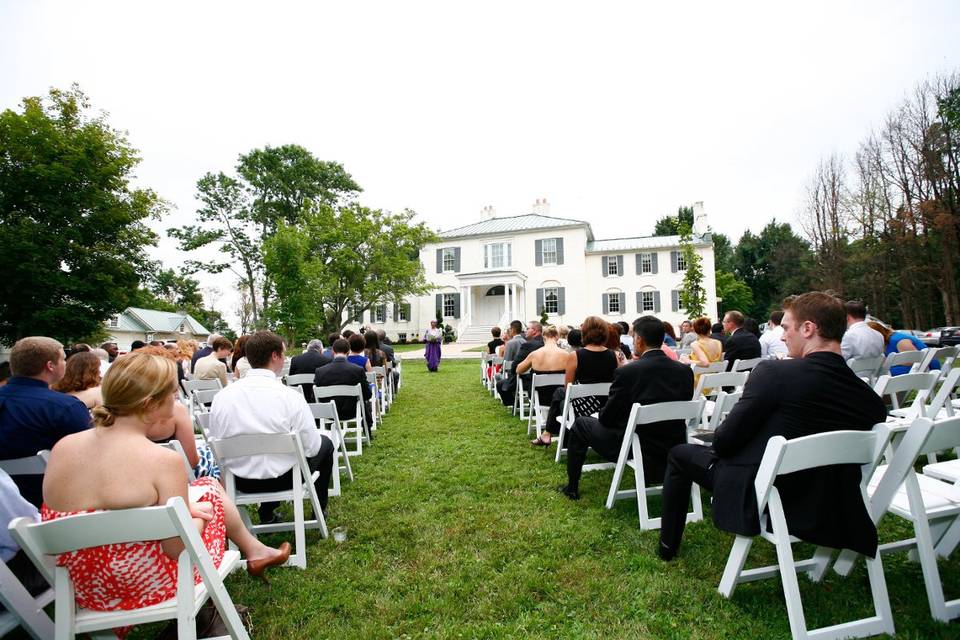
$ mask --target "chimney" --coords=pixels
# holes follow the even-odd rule
[[[546,198],[539,199],[539,197],[535,202],[532,209],[532,213],[539,215],[549,215],[550,208]]]
[[[692,231],[696,235],[701,235],[705,234],[709,231],[707,220],[707,216],[704,210],[704,206],[702,201],[694,202],[693,209],[693,217],[694,219]]]
[[[491,205],[486,205],[481,210],[481,221],[484,221],[496,218],[496,213],[494,207]]]

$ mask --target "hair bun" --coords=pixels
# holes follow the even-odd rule
[[[91,412],[93,417],[94,423],[98,426],[108,427],[114,424],[116,416],[113,413],[110,408],[104,405],[98,405]]]

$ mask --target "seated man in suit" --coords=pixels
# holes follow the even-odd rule
[[[322,353],[322,345],[321,341],[317,339],[313,339],[308,343],[307,348],[303,353],[292,358],[289,375],[308,374],[314,375],[317,369],[332,362],[333,358]],[[301,385],[307,402],[314,403],[313,385],[311,383]]]
[[[757,336],[743,328],[745,318],[740,311],[728,311],[723,318],[723,329],[730,334],[723,346],[724,350],[724,359],[727,363],[726,370],[731,371],[734,361],[752,359],[761,357],[762,348]]]
[[[320,387],[325,386],[347,385],[352,386],[360,384],[366,408],[365,421],[369,437],[371,424],[371,412],[369,408],[372,393],[363,368],[347,361],[350,350],[349,342],[342,338],[335,341],[332,346],[333,356],[333,362],[317,369],[315,373],[314,386]],[[356,400],[352,397],[334,397],[339,420],[352,420],[356,415]]]
[[[334,452],[333,442],[325,433],[317,429],[312,413],[303,397],[297,390],[287,387],[279,380],[285,361],[285,346],[282,338],[270,331],[259,331],[249,336],[245,344],[245,352],[251,368],[244,377],[218,393],[212,403],[210,421],[211,437],[218,439],[247,434],[299,433],[310,471],[319,473],[314,485],[322,508],[326,510]],[[235,476],[237,489],[246,492],[270,492],[290,489],[295,459],[289,455],[259,455],[227,461],[226,465]],[[258,509],[261,523],[276,522],[275,503],[262,503]]]
[[[520,344],[514,357],[514,366],[509,376],[497,384],[502,403],[508,407],[513,405],[515,398],[517,381],[516,368],[532,352],[544,346],[541,323],[537,321],[531,321],[527,323],[526,340]],[[524,390],[529,391],[532,377],[532,373],[528,373],[523,378]]]
[[[768,440],[777,434],[789,439],[840,429],[870,430],[874,424],[885,420],[886,412],[882,399],[847,366],[841,354],[840,342],[847,322],[843,302],[824,292],[810,292],[784,301],[783,338],[792,359],[763,361],[751,373],[740,400],[716,431],[710,448],[687,443],[670,450],[662,497],[662,526],[658,551],[661,559],[670,560],[678,553],[683,532],[692,481],[713,492],[713,519],[719,529],[746,536],[759,535],[759,518],[754,483]],[[846,548],[874,557],[877,543],[877,532],[862,503],[860,491],[860,469],[855,465],[838,465],[789,474],[775,481],[783,502],[790,533],[805,541],[833,548]]]
[[[607,461],[615,462],[618,458],[627,422],[634,403],[645,405],[674,401],[689,401],[693,394],[693,373],[691,368],[670,359],[661,349],[665,333],[662,321],[653,316],[644,316],[634,321],[634,351],[639,358],[617,369],[614,374],[608,398],[597,419],[590,416],[578,417],[568,433],[566,443],[568,449],[567,464],[568,483],[558,489],[573,501],[579,499],[579,482],[588,448],[592,448]],[[665,469],[667,453],[672,446],[686,442],[686,425],[682,419],[638,426],[637,431],[641,442],[645,477],[649,484],[661,484]]]

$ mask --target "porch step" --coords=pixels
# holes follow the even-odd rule
[[[488,343],[492,338],[490,331],[491,327],[485,326],[472,326],[466,328],[458,337],[457,343]]]

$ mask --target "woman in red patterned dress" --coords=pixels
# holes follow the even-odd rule
[[[211,478],[201,478],[189,486],[180,455],[151,442],[146,436],[148,424],[171,417],[177,393],[176,365],[168,359],[144,353],[132,353],[115,360],[102,381],[103,405],[94,409],[94,428],[62,438],[52,450],[43,485],[44,504],[40,514],[45,521],[85,512],[162,505],[170,498],[178,495],[188,504],[193,520],[216,567],[222,561],[227,537],[236,544],[247,559],[248,572],[262,578],[265,568],[285,562],[291,550],[288,542],[276,549],[263,545],[243,525],[237,507],[228,500],[218,482]],[[57,563],[67,568],[74,583],[78,606],[101,611],[131,609],[160,603],[176,595],[177,559],[184,546],[179,538],[111,545],[84,549],[61,555]],[[122,638],[128,629],[116,630]]]

